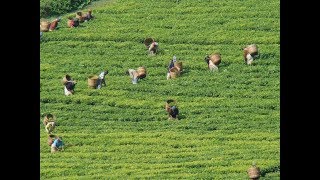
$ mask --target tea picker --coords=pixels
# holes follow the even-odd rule
[[[76,81],[72,80],[71,76],[67,74],[63,79],[62,82],[64,85],[64,94],[67,96],[72,95],[74,94],[75,84],[76,86]]]
[[[49,27],[49,31],[52,31],[56,29],[58,25],[58,21],[59,23],[61,19],[61,17],[59,17],[57,18],[51,22],[51,23]]]
[[[108,70],[104,70],[106,71],[101,72],[98,77],[97,83],[97,87],[95,88],[100,89],[101,89],[102,85],[105,85],[106,87],[105,77],[108,73]]]
[[[62,140],[62,137],[56,137],[56,138],[52,144],[51,147],[51,153],[56,153],[54,152],[62,151],[64,146],[64,144]]]
[[[142,79],[146,77],[147,71],[146,73],[146,68],[142,66],[137,69],[138,70],[132,69],[128,69],[126,72],[126,74],[130,76],[131,78],[132,85],[133,84],[137,84],[139,79]]]
[[[256,44],[253,44],[246,46],[243,50],[244,61],[246,64],[251,65],[253,63],[254,59],[258,57],[259,55],[258,48]]]
[[[165,109],[167,112],[169,117],[169,121],[171,119],[178,119],[179,111],[175,103],[175,100],[170,99],[168,100],[167,100],[165,105]]]
[[[147,49],[148,49],[148,53],[151,55],[155,55],[157,53],[159,45],[158,42],[157,42],[152,38],[146,38],[144,41],[144,43]]]
[[[204,59],[208,66],[208,69],[213,72],[216,71],[218,71],[218,66],[221,62],[221,54],[219,53],[212,53],[214,54],[209,55],[211,56],[207,55],[206,56]]]
[[[43,123],[45,127],[46,132],[49,134],[51,134],[55,128],[56,124],[56,119],[54,115],[49,113],[50,114],[47,114],[44,118]]]
[[[171,59],[167,68],[167,80],[175,78],[181,74],[182,70],[182,62],[178,62],[176,56],[174,55],[172,59],[172,61]]]

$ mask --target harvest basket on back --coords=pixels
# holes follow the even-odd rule
[[[150,46],[153,41],[154,43],[154,39],[152,38],[146,38],[144,41],[144,43],[147,49],[148,47],[149,49],[149,45]]]
[[[177,78],[180,74],[180,72],[178,68],[176,67],[174,67],[170,69],[170,77],[174,79],[175,78]]]
[[[48,113],[50,114],[45,115],[44,118],[44,122],[48,123],[49,122],[56,122],[56,117],[52,114]]]
[[[144,67],[139,67],[137,70],[138,76],[142,78],[146,77],[146,68]]]
[[[177,100],[169,99],[168,99],[165,104],[165,109],[168,111],[169,108],[173,106],[177,106],[176,101]]]
[[[255,166],[254,164],[253,166],[248,169],[248,175],[250,179],[258,179],[260,176],[260,168]]]
[[[84,22],[85,18],[83,15],[84,14],[80,11],[79,10],[76,14],[76,18],[78,18],[81,23]]]
[[[175,67],[181,72],[183,69],[182,63],[180,60],[178,63],[178,61],[174,63],[174,67]]]
[[[67,82],[68,81],[72,80],[70,79],[72,78],[68,75],[65,75],[62,80],[62,84],[65,85]]]
[[[246,48],[249,54],[258,54],[258,48],[256,44],[252,44],[246,47]]]
[[[215,53],[211,55],[210,56],[210,60],[211,60],[213,64],[218,65],[221,63],[221,57],[219,53]]]
[[[169,99],[165,102],[170,106],[177,106],[177,104],[176,100],[170,99]]]
[[[43,32],[48,32],[49,31],[50,23],[50,22],[46,20],[42,20],[41,22],[40,20],[40,31]]]

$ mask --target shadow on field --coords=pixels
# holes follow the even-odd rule
[[[183,69],[180,74],[183,76],[188,75],[189,71],[190,73],[190,68],[185,68],[187,69]]]
[[[56,28],[55,31],[58,31],[60,29],[72,29],[83,28],[87,27],[87,26],[80,24],[79,26],[71,28],[66,26],[61,26]]]
[[[262,59],[260,60],[266,59],[270,59],[275,58],[276,54],[275,56],[275,53],[267,53],[263,54],[265,53],[261,53],[257,59]]]
[[[81,24],[78,26],[74,28],[81,28],[88,27],[82,24]]]
[[[179,115],[178,119],[169,119],[167,115],[166,118],[167,119],[170,121],[178,121],[186,119],[186,116],[184,115],[179,114]]]
[[[261,176],[264,177],[265,177],[266,174],[271,173],[280,172],[280,165],[278,165],[276,166],[268,167],[268,168],[261,170]]]
[[[186,118],[186,116],[182,114],[183,115],[179,115],[179,119],[177,120],[182,120]]]
[[[165,54],[163,48],[162,50],[160,46],[157,51],[157,55],[164,55]]]
[[[220,65],[219,64],[219,69],[222,68],[224,68],[229,66],[233,63],[230,62],[222,61]]]
[[[158,49],[156,54],[149,54],[149,53],[148,49],[145,50],[145,54],[151,57],[155,56],[164,55],[164,50],[161,50],[160,48]]]

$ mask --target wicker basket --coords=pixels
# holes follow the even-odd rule
[[[176,62],[174,63],[174,67],[175,67],[181,72],[183,69],[182,62]]]
[[[52,24],[48,21],[41,21],[40,24],[40,31],[43,32],[48,32],[49,30],[50,24]]]
[[[220,64],[221,62],[221,55],[219,53],[215,53],[210,56],[210,61],[211,59],[212,63],[216,65],[216,66]]]
[[[82,12],[77,12],[76,14],[76,18],[78,18],[80,23],[84,22],[85,18],[85,17]]]
[[[176,100],[170,99],[169,98],[166,102],[167,105],[172,106],[177,106],[177,104]]]
[[[173,79],[178,77],[179,75],[180,77],[180,70],[179,72],[178,68],[174,67],[170,69],[170,77]]]
[[[62,82],[63,86],[64,85],[66,84],[68,80],[67,81],[66,77],[63,77]]]
[[[258,49],[257,45],[253,44],[249,45],[245,48],[248,52],[250,54],[257,54],[258,53]]]
[[[95,89],[97,85],[98,76],[94,75],[92,75],[88,77],[88,84],[89,88],[91,88]]]
[[[50,122],[56,122],[56,117],[55,116],[51,114],[47,114],[44,118],[43,121],[43,125],[46,126],[48,126],[46,125]],[[50,116],[52,117],[49,117]]]
[[[138,76],[140,77],[141,76],[142,77],[146,75],[146,71],[145,67],[139,67],[137,70]]]
[[[260,168],[255,166],[253,166],[249,168],[248,171],[248,175],[250,179],[258,179],[260,176]]]
[[[68,81],[72,80],[71,79],[69,75],[65,75],[62,80],[62,83],[64,86],[67,82]],[[66,77],[69,76],[69,78]]]
[[[154,43],[154,39],[152,38],[146,38],[144,41],[144,43],[147,49],[148,47],[149,49],[149,45],[150,46],[153,41]]]
[[[52,114],[47,114],[44,118],[44,122],[47,122],[45,123],[50,122],[55,122],[56,121],[56,117]],[[50,116],[51,116],[51,117],[50,118]]]

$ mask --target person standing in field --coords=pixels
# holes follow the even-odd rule
[[[132,84],[137,84],[138,80],[138,75],[137,71],[133,69],[129,69],[130,70],[126,71],[126,74],[130,76],[131,78]]]
[[[176,56],[173,56],[172,61],[171,59],[167,68],[167,80],[169,80],[171,78],[170,71],[173,67],[174,68],[175,65],[174,64],[177,60],[176,61]]]
[[[211,54],[210,56],[208,55],[204,58],[206,59],[204,59],[208,66],[208,69],[213,72],[216,71],[220,70],[219,69],[218,67],[221,62],[221,54],[219,53],[213,53],[215,54]]]
[[[92,10],[90,8],[88,11],[84,16],[84,20],[87,21],[88,21],[94,18],[92,14]]]
[[[102,85],[106,86],[105,77],[108,73],[108,70],[104,70],[106,71],[101,72],[99,75],[97,82],[97,87],[95,88],[100,89],[101,89]]]
[[[171,119],[178,119],[179,111],[176,105],[171,105],[169,104],[176,101],[169,99],[171,100],[167,100],[165,105],[165,109],[167,112],[169,117],[169,121]]]
[[[78,18],[68,17],[67,26],[70,28],[78,27],[80,23]]]
[[[54,152],[62,151],[63,149],[64,144],[62,140],[62,137],[56,137],[56,138],[53,142],[51,146],[51,153],[56,153]]]
[[[143,67],[139,67],[138,70],[130,69],[126,71],[126,74],[130,76],[131,78],[132,84],[137,84],[139,79],[142,79],[146,77],[146,69]]]
[[[45,127],[46,132],[49,134],[51,134],[55,128],[56,124],[55,118],[54,115],[53,115],[49,113],[50,114],[47,114],[44,118],[43,123]]]
[[[257,45],[256,44],[252,44],[247,46],[243,49],[243,53],[244,61],[246,64],[251,65],[253,63],[254,59],[258,57],[259,54]]]
[[[71,79],[71,76],[67,75],[65,76],[64,87],[64,92],[66,96],[72,95],[74,94],[74,90],[75,88],[76,82]]]
[[[148,49],[149,50],[149,54],[154,55],[157,53],[158,47],[158,43],[155,41],[153,41],[150,45]]]

